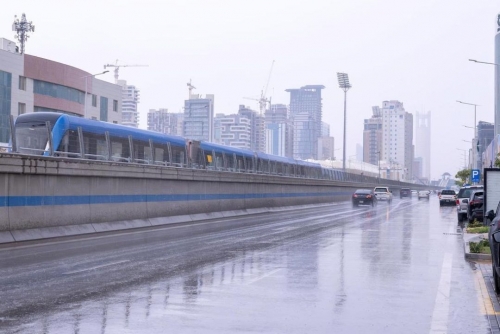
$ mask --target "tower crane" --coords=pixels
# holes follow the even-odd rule
[[[192,85],[191,80],[191,78],[187,84],[189,92],[188,100],[189,99],[191,99],[192,91],[194,89],[196,89],[196,87]]]
[[[104,69],[108,68],[109,67],[114,67],[114,74],[115,84],[118,84],[119,70],[120,67],[148,67],[148,65],[139,65],[135,64],[131,65],[119,65],[118,62],[118,58],[115,63],[116,64],[106,64],[104,65]]]
[[[266,108],[267,103],[271,103],[271,98],[266,97],[270,80],[274,65],[275,61],[273,59],[271,66],[267,79],[265,86],[261,91],[261,95],[260,98],[253,98],[245,97],[245,99],[253,100],[258,102],[259,103],[259,107],[260,115],[264,115]]]

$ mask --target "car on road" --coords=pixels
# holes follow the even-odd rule
[[[412,193],[410,189],[411,188],[401,188],[400,193],[400,199],[404,198],[402,197],[407,197],[412,198]]]
[[[390,191],[388,187],[375,187],[374,189],[374,193],[378,201],[379,200],[386,201],[389,203],[391,203],[393,198],[392,192]]]
[[[500,201],[497,206],[496,211],[491,210],[486,213],[486,221],[489,225],[489,229],[488,236],[492,259],[492,268],[494,284],[494,287],[497,294],[500,294]]]
[[[418,192],[418,200],[420,200],[422,198],[429,199],[430,195],[430,191],[426,190],[421,190],[419,191]]]
[[[483,190],[475,189],[477,190],[473,190],[468,201],[467,216],[468,222],[471,223],[475,220],[483,221]]]
[[[352,196],[352,203],[354,207],[361,205],[369,205],[373,206],[377,204],[377,199],[372,189],[357,189]]]
[[[439,193],[439,198],[440,206],[447,205],[455,205],[456,203],[456,194],[454,190],[442,190],[440,194]]]
[[[469,199],[472,192],[472,191],[477,190],[482,190],[484,186],[480,185],[476,185],[478,186],[465,186],[461,188],[460,189],[456,197],[457,197],[456,201],[457,213],[457,218],[459,222],[467,218],[468,202]]]

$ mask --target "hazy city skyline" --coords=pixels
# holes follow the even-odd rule
[[[474,110],[454,101],[459,100],[478,104],[477,121],[493,122],[493,67],[467,62],[469,58],[493,62],[497,13],[500,9],[497,2],[491,0],[478,3],[458,3],[448,0],[437,2],[426,0],[415,3],[387,0],[382,3],[357,0],[346,2],[312,0],[305,5],[302,1],[186,1],[133,1],[107,2],[89,1],[68,6],[66,1],[7,1],[0,12],[0,36],[14,41],[14,32],[10,29],[15,16],[26,12],[27,19],[35,24],[36,30],[27,42],[26,53],[68,64],[92,73],[102,72],[104,65],[118,60],[123,64],[145,64],[149,67],[120,68],[120,78],[141,89],[140,126],[145,129],[148,109],[168,108],[171,112],[180,112],[189,93],[186,84],[191,78],[197,94],[215,94],[215,113],[236,114],[239,104],[245,104],[258,111],[257,103],[242,99],[246,96],[258,96],[265,85],[271,63],[275,62],[268,93],[274,103],[290,104],[285,88],[309,85],[323,85],[323,121],[328,123],[337,148],[342,146],[343,93],[336,82],[336,72],[348,72],[353,88],[348,92],[347,157],[356,153],[356,143],[362,143],[363,119],[371,117],[371,107],[385,100],[400,100],[409,113],[432,111],[432,130],[431,175],[433,179],[445,171],[454,175],[463,163],[462,153],[455,148],[468,149],[467,143],[473,136],[473,130],[462,126],[473,126]],[[65,16],[56,15],[53,7],[65,7]],[[111,82],[115,82],[111,71],[99,78]]]

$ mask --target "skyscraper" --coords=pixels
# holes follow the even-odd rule
[[[321,135],[322,105],[321,90],[326,87],[322,85],[309,85],[296,89],[287,89],[286,91],[290,93],[290,116],[293,126],[293,154],[294,158],[303,159],[318,159],[318,139]]]
[[[431,180],[430,166],[431,152],[431,112],[424,113],[416,112],[415,137],[415,158],[421,158],[419,168],[420,176],[414,175],[417,177],[426,179]]]
[[[260,115],[257,111],[251,109],[243,105],[239,105],[238,115],[247,117],[250,121],[251,129],[251,139],[250,137],[251,145],[251,150],[261,152],[265,152],[266,147],[265,142],[266,138],[265,136],[264,115]]]
[[[251,149],[251,132],[252,132],[250,119],[247,115],[233,114],[229,115],[217,114],[214,123],[215,142],[220,144],[238,148]]]
[[[382,149],[382,112],[378,106],[374,106],[372,109],[373,116],[369,119],[364,119],[363,144],[363,161],[375,165],[379,165],[379,159],[382,159],[381,151]]]
[[[185,100],[184,115],[183,135],[187,138],[195,140],[203,140],[213,142],[213,130],[214,108],[214,95],[208,93],[205,98],[200,97],[202,95],[194,94],[191,95],[189,100]]]
[[[122,124],[128,126],[137,128],[139,123],[139,115],[137,106],[139,102],[140,92],[135,86],[126,84],[128,83],[124,80],[118,80],[118,85],[122,86]]]
[[[183,136],[183,127],[184,113],[169,113],[167,109],[161,108],[156,110],[151,108],[148,113],[148,130],[169,134]]]
[[[405,111],[403,103],[395,100],[390,101],[384,101],[381,109],[382,121],[382,148],[381,159],[389,163],[390,169],[396,171],[397,174],[401,175],[403,179],[412,179],[412,172],[414,156],[413,147],[413,115]]]
[[[265,113],[266,139],[266,153],[282,156],[293,157],[293,129],[292,124],[288,117],[288,106],[281,104],[273,104]]]

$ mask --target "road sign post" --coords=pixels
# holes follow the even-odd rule
[[[480,181],[480,170],[478,169],[472,169],[471,172],[471,181],[474,183],[479,183]]]

